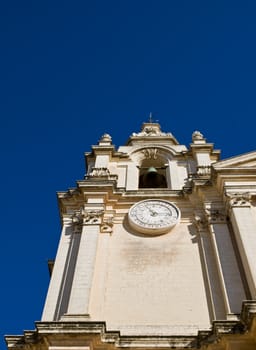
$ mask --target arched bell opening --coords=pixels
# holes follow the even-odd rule
[[[139,188],[167,188],[166,171],[167,165],[163,162],[165,161],[161,160],[160,160],[147,159],[143,160],[139,168]]]

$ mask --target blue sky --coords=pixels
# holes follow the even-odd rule
[[[56,191],[65,190],[76,185],[76,181],[83,178],[85,171],[83,154],[106,132],[110,133],[116,146],[124,144],[131,133],[139,131],[142,122],[147,121],[150,111],[160,123],[164,131],[172,132],[181,144],[189,145],[193,130],[200,130],[210,142],[214,142],[216,148],[222,149],[222,159],[255,150],[256,78],[256,1],[191,1],[175,0],[63,1],[45,1],[12,0],[0,2],[0,54],[1,182],[1,231],[0,262],[2,279],[0,305],[0,347],[4,349],[3,334],[21,334],[24,329],[34,329],[34,321],[40,319],[49,280],[46,260],[55,256],[60,230]]]

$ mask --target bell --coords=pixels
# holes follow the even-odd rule
[[[155,167],[151,166],[150,166],[145,173],[140,176],[139,185],[140,188],[166,188],[167,186],[166,180],[164,175],[158,173],[157,169]]]
[[[157,171],[155,167],[152,166],[148,168],[147,173],[157,173]]]

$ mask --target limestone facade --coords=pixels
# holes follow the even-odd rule
[[[104,134],[96,145],[85,156],[87,171],[83,180],[77,182],[77,187],[57,194],[62,222],[62,231],[41,321],[36,323],[36,331],[25,332],[23,336],[6,336],[8,349],[19,350],[78,350],[121,347],[138,348],[244,349],[256,349],[256,341],[256,151],[220,161],[220,152],[197,130],[192,135],[192,142],[188,148],[179,144],[173,134],[162,132],[160,124],[149,122],[143,124],[140,132],[131,134],[126,145],[116,149],[109,134]],[[166,232],[164,226],[169,214],[165,208],[161,209],[161,201],[172,205],[180,214],[179,220]],[[130,210],[135,204],[150,199],[146,206],[136,212],[141,218],[136,227],[129,225]],[[150,220],[151,228],[139,230],[144,221]]]

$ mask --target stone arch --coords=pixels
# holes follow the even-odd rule
[[[170,188],[169,163],[173,156],[168,148],[168,151],[164,147],[154,146],[146,146],[138,148],[130,155],[132,160],[134,161],[138,170],[138,188]]]

